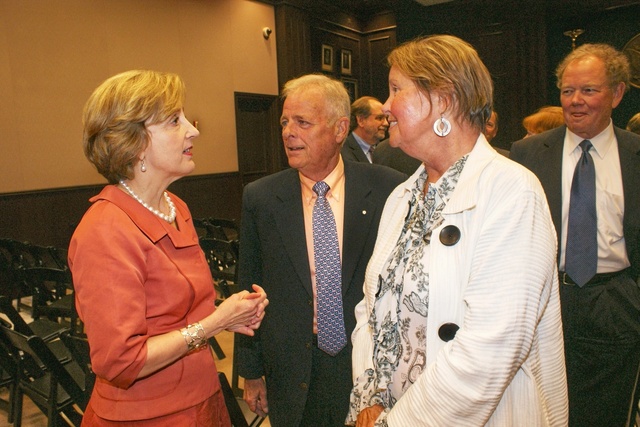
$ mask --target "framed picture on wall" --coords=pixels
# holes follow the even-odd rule
[[[332,72],[333,70],[333,57],[334,59],[333,50],[333,46],[322,44],[321,68],[322,70]]]
[[[351,50],[343,49],[341,51],[341,73],[347,75],[351,75],[352,73],[352,54]]]
[[[349,95],[351,102],[354,102],[358,97],[358,82],[356,79],[348,78],[342,78],[342,81],[349,94]]]

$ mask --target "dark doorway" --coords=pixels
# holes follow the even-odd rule
[[[240,178],[243,186],[255,180],[283,169],[283,160],[284,154],[281,141],[279,127],[279,118],[277,96],[235,92],[237,146]]]

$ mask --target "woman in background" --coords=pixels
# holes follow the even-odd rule
[[[83,426],[230,426],[212,353],[207,344],[209,338],[224,330],[252,335],[259,326],[268,301],[262,289],[254,285],[255,293],[244,292],[233,295],[216,308],[214,304],[216,297],[209,267],[200,248],[189,210],[184,202],[166,190],[170,183],[192,172],[195,166],[192,157],[193,141],[200,133],[184,116],[184,84],[177,75],[150,71],[130,71],[109,78],[96,89],[85,105],[83,119],[84,130],[83,141],[85,155],[110,184],[91,200],[92,204],[73,235],[69,250],[69,263],[73,276],[78,314],[84,324],[91,350],[91,361],[97,380],[83,419]]]
[[[626,130],[637,134],[640,134],[640,113],[636,113],[628,122],[626,126]]]
[[[493,91],[490,74],[470,44],[451,36],[430,36],[394,48],[389,57],[389,97],[382,108],[389,118],[390,143],[424,164],[389,196],[382,215],[376,245],[366,271],[363,301],[356,307],[357,325],[352,335],[354,383],[347,423],[362,426],[567,426],[567,396],[556,260],[556,237],[542,186],[531,172],[494,151],[481,131],[491,112]]]
[[[556,106],[546,106],[540,108],[534,113],[524,118],[522,123],[527,133],[524,138],[561,126],[565,123],[563,113],[562,107]]]

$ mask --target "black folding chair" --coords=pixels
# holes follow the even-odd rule
[[[55,427],[69,424],[73,426],[80,426],[83,412],[86,407],[88,399],[83,387],[84,381],[84,375],[81,368],[73,361],[62,364],[41,337],[34,335],[28,336],[9,328],[4,324],[0,324],[2,344],[11,355],[17,367],[16,372],[18,383],[13,410],[14,426],[20,427],[22,419],[22,403],[24,393],[47,415],[49,427]]]
[[[232,390],[224,373],[219,372],[218,375],[226,406],[230,416],[231,422],[233,427],[257,427],[261,425],[265,418],[255,415],[252,421],[248,422],[239,404],[237,399]]]
[[[71,320],[75,312],[72,278],[70,271],[61,269],[57,267],[42,266],[38,267],[32,267],[23,269],[22,274],[26,284],[30,287],[32,294],[32,318],[37,321],[42,315],[52,319],[65,318]]]
[[[87,338],[70,334],[70,332],[63,332],[60,337],[62,341],[70,352],[72,357],[84,372],[85,380],[85,394],[90,396],[94,386],[96,377],[91,367],[90,352],[90,347]]]

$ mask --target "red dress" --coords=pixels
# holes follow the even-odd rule
[[[91,200],[93,204],[83,217],[72,238],[69,250],[69,263],[73,276],[78,313],[85,326],[91,350],[92,368],[98,377],[89,405],[100,418],[116,421],[147,420],[188,410],[205,401],[220,390],[212,352],[207,349],[190,353],[168,366],[144,378],[136,379],[146,360],[148,338],[171,331],[175,331],[204,318],[215,310],[215,290],[208,265],[200,248],[189,210],[183,201],[171,194],[176,207],[176,228],[154,215],[139,203],[111,184]]]

